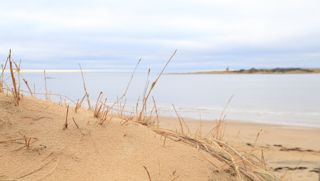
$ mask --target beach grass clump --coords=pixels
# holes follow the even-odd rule
[[[227,107],[229,106],[233,96],[231,96],[223,110],[219,119],[215,123],[212,128],[206,136],[202,136],[201,127],[192,135],[187,124],[179,113],[173,104],[173,108],[179,121],[180,131],[174,131],[166,129],[160,128],[151,128],[154,132],[164,137],[164,140],[169,139],[177,142],[181,142],[191,146],[207,153],[220,162],[220,164],[225,165],[222,167],[218,166],[214,163],[209,160],[208,161],[215,167],[217,174],[222,173],[226,173],[232,176],[236,180],[259,180],[264,181],[279,180],[273,173],[271,168],[268,167],[264,158],[263,150],[261,150],[261,158],[258,158],[256,155],[246,151],[242,152],[233,147],[224,141],[225,124],[226,114]]]
[[[4,64],[1,64],[1,68],[0,83],[0,92],[3,93],[4,91],[4,82],[5,84],[4,80],[5,82],[4,78],[4,74],[9,61],[9,56],[11,56],[11,50],[9,50],[9,55],[6,60]]]
[[[10,49],[6,60],[4,65],[0,66],[2,67],[0,78],[0,92],[4,92],[4,89],[8,89],[6,90],[10,92],[13,96],[14,100],[14,103],[17,107],[19,104],[19,102],[21,98],[20,83],[20,64],[17,64],[12,58],[12,54],[11,49]],[[6,86],[7,88],[3,87],[5,86],[5,73],[8,63],[9,65],[9,70],[10,74],[11,84],[12,88],[7,85]],[[15,78],[18,77],[18,80]],[[17,77],[16,75],[17,73]]]
[[[139,113],[137,118],[137,122],[139,122],[146,125],[150,125],[150,119],[147,119],[145,113],[146,115],[146,110],[148,101],[151,94],[159,80],[163,74],[165,70],[169,64],[173,59],[177,52],[177,50],[175,50],[170,57],[162,69],[153,82],[152,82],[150,86],[149,83],[150,70],[149,68],[148,74],[148,78],[146,82],[146,85],[142,101],[142,106]]]
[[[100,100],[102,96],[103,92],[100,92],[98,97],[96,103],[94,110],[93,115],[95,118],[99,118],[100,117],[100,113],[102,112],[100,112],[103,105],[103,104],[100,103]]]
[[[151,128],[154,132],[166,138],[177,142],[181,142],[191,146],[207,153],[211,156],[219,161],[224,166],[222,167],[217,165],[209,160],[208,160],[212,165],[215,169],[217,173],[227,173],[232,176],[236,180],[258,180],[265,181],[278,180],[278,178],[273,174],[271,169],[267,168],[265,161],[260,159],[253,154],[244,152],[240,152],[225,142],[221,140],[210,138],[194,138],[181,132],[177,132],[170,130],[159,128]]]
[[[173,105],[172,105],[178,119],[180,127],[180,133],[183,135],[189,135],[190,133],[189,127],[188,126],[184,120],[179,114],[175,106]]]

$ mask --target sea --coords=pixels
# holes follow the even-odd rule
[[[152,96],[155,100],[160,116],[176,116],[173,105],[177,110],[181,117],[212,121],[219,119],[224,115],[226,120],[256,123],[275,124],[287,126],[314,127],[320,128],[320,74],[223,74],[219,75],[215,74],[163,74],[152,91],[148,107],[153,107]],[[39,98],[44,98],[45,84],[50,95],[50,99],[57,102],[65,101],[70,103],[75,102],[84,95],[84,91],[82,77],[80,72],[46,72],[46,81],[44,81],[44,73],[21,73],[21,89],[28,90],[22,80],[23,77],[27,81],[32,90],[36,92]],[[106,72],[84,72],[84,77],[86,85],[92,104],[94,104],[100,92],[103,92],[103,98],[107,98],[107,103],[112,104],[124,93],[130,79],[132,73]],[[128,90],[126,97],[126,111],[134,111],[138,100],[141,103],[144,91],[147,83],[151,86],[152,81],[156,78],[157,74],[151,74],[149,77],[147,72],[139,72],[134,75]]]

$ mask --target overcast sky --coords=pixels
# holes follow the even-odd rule
[[[231,68],[272,67],[320,67],[320,0],[156,0],[22,0],[9,0],[0,2],[0,57],[4,60],[9,48],[13,49],[15,59],[22,59],[22,67],[38,69],[77,69],[80,62],[86,69],[99,68],[124,71],[130,70],[141,56],[143,60],[141,69],[152,68],[156,70],[163,65],[174,49],[179,49],[174,61],[170,66],[170,71],[180,71],[221,69],[227,66]]]

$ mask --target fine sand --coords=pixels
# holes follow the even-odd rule
[[[234,180],[238,179],[225,165],[201,149],[186,144],[178,140],[166,139],[155,132],[149,127],[131,121],[125,122],[116,117],[102,125],[97,125],[97,119],[93,117],[93,112],[80,109],[77,114],[70,106],[67,122],[68,127],[65,129],[67,107],[47,102],[25,97],[21,100],[19,106],[15,106],[12,97],[0,94],[0,180],[147,180],[169,180]],[[239,150],[249,153],[253,153],[260,158],[263,148],[264,158],[278,176],[283,176],[282,180],[317,180],[320,166],[320,130],[291,127],[284,127],[255,124],[247,124],[232,122],[226,122],[224,140]],[[215,122],[203,122],[186,120],[191,133],[197,130],[199,134],[206,134]],[[174,118],[160,118],[160,126],[174,130],[179,128],[179,122]]]

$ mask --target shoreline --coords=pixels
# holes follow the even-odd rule
[[[285,127],[291,128],[312,129],[319,129],[320,131],[320,124],[318,125],[316,124],[290,123],[290,121],[282,121],[284,122],[276,121],[271,121],[272,119],[265,120],[253,119],[231,119],[227,118],[226,121],[226,122],[243,124],[253,124],[270,126]],[[179,113],[182,118],[186,120],[198,122],[200,121],[200,119],[192,116],[183,116],[183,111],[180,111]],[[214,119],[204,118],[202,116],[201,121],[206,122],[212,123],[218,121],[218,119]],[[160,117],[172,119],[177,119],[175,115],[168,115],[170,116],[164,115],[160,116]]]
[[[261,144],[271,144],[271,142],[278,142],[278,144],[288,145],[292,147],[303,147],[306,149],[312,148],[318,150],[320,154],[320,143],[318,143],[317,139],[320,138],[320,128],[311,128],[292,126],[283,126],[274,124],[252,123],[227,120],[223,122],[226,134],[226,139],[230,139],[237,143],[244,137],[243,141],[248,141],[250,138],[252,142],[260,131],[265,132],[265,141],[263,138]],[[210,121],[191,119],[184,119],[185,123],[189,128],[191,133],[195,133],[200,128],[203,134],[207,134],[217,123],[217,121]],[[179,123],[178,118],[170,117],[160,117],[161,121],[159,125],[165,128],[173,130],[179,130]],[[239,135],[238,132],[243,132]],[[309,143],[313,141],[313,144]],[[233,136],[238,135],[235,137]],[[243,137],[239,136],[242,135]]]
[[[267,126],[283,128],[294,129],[315,129],[320,131],[320,127],[314,126],[310,126],[287,124],[283,124],[279,123],[279,124],[274,123],[270,123],[259,121],[240,119],[242,120],[236,119],[226,119],[224,122],[232,124],[254,125],[256,126],[260,125],[263,126]],[[201,122],[209,124],[213,124],[217,122],[219,121],[216,119],[202,119],[200,120],[196,118],[188,117],[182,117],[185,121],[192,124]],[[178,120],[178,118],[174,116],[160,116],[160,118],[162,118],[166,120]]]

